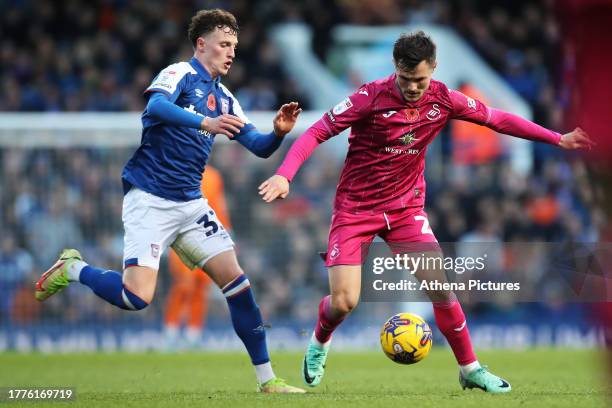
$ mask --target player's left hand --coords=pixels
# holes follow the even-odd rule
[[[290,103],[282,105],[278,111],[273,121],[274,129],[275,134],[280,137],[283,137],[292,130],[296,122],[299,115],[302,111],[297,102],[290,102]]]
[[[262,197],[265,202],[269,203],[273,201],[279,197],[283,199],[288,196],[289,190],[289,181],[284,176],[278,175],[274,175],[262,183],[259,187],[259,193]]]
[[[589,136],[585,131],[578,127],[573,131],[562,135],[558,145],[563,148],[571,150],[585,148],[590,149],[597,144],[589,137]]]

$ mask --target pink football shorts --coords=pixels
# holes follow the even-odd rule
[[[422,251],[440,251],[436,237],[430,227],[426,212],[422,209],[407,208],[395,210],[378,214],[355,214],[335,209],[332,215],[327,252],[321,254],[327,267],[338,265],[361,265],[367,255],[367,249],[376,235],[380,236],[389,246],[393,253],[406,253]]]

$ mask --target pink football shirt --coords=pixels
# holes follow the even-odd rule
[[[418,101],[413,103],[405,101],[398,88],[394,75],[366,84],[338,104],[305,132],[292,146],[277,173],[291,181],[301,165],[310,155],[317,145],[350,127],[349,147],[337,190],[334,208],[354,213],[377,213],[405,208],[420,208],[424,206],[426,184],[424,179],[425,157],[428,146],[451,119],[465,120],[489,127],[499,132],[523,138],[555,144],[559,142],[561,135],[512,114],[494,109],[455,90],[450,90],[441,82],[432,80],[428,89]]]

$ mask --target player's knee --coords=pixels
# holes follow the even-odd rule
[[[125,269],[123,276],[124,294],[122,294],[125,305],[128,310],[141,310],[152,301],[156,288],[157,270],[150,267],[138,266],[133,266]],[[133,297],[136,304],[127,302]]]
[[[342,293],[337,295],[332,295],[331,302],[332,309],[339,315],[343,316],[351,313],[353,309],[357,306],[358,302],[358,297],[346,293]]]
[[[136,311],[141,310],[147,307],[151,303],[152,297],[146,299],[146,300],[124,287],[122,291],[122,296],[124,305],[124,309],[129,310]]]
[[[244,275],[244,272],[238,263],[233,252],[228,251],[220,254],[209,260],[203,265],[202,269],[205,270],[215,283],[222,289],[223,289],[229,285],[241,276]]]

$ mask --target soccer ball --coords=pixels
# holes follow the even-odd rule
[[[413,364],[419,362],[427,356],[432,346],[432,332],[429,326],[425,320],[419,316],[411,313],[401,313],[393,316],[386,321],[381,331],[380,338],[382,348],[385,354],[392,360],[397,363],[404,364]]]

